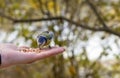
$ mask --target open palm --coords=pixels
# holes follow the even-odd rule
[[[38,60],[43,59],[47,57],[55,55],[63,52],[64,50],[64,48],[60,47],[56,47],[49,49],[44,50],[39,53],[33,52],[20,52],[20,49],[23,47],[17,47],[16,45],[10,44],[0,44],[0,51],[1,49],[0,53],[2,58],[2,63],[1,67],[7,67],[12,65],[21,64],[25,64],[33,62]]]

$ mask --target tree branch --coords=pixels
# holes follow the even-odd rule
[[[108,28],[104,21],[100,15],[95,7],[91,2],[90,0],[86,0],[86,2],[90,7],[98,19],[99,21],[103,26],[103,27]]]
[[[98,21],[102,24],[104,29],[105,29],[106,32],[111,33],[120,37],[120,33],[116,33],[118,32],[111,30],[113,29],[108,28],[108,27],[101,16],[100,15],[95,7],[91,2],[90,0],[86,0],[86,2],[90,7],[98,19]]]
[[[63,20],[70,23],[80,27],[86,29],[93,31],[103,31],[108,33],[113,34],[119,37],[120,37],[120,33],[118,33],[114,31],[109,30],[103,27],[95,28],[97,27],[89,27],[91,26],[81,24],[72,20],[61,16],[53,17],[46,18],[32,19],[15,19],[4,14],[0,13],[0,16],[7,19],[12,21],[14,23],[26,23],[35,22],[48,21],[59,20]]]
[[[23,23],[28,23],[33,22],[44,21],[48,21],[59,20],[63,20],[68,22],[77,26],[80,26],[81,28],[88,29],[94,31],[104,31],[104,29],[102,28],[98,28],[90,27],[86,25],[83,25],[71,20],[61,16],[57,16],[59,17],[53,17],[47,18],[33,19],[19,20],[14,20],[13,23],[20,23],[18,22]]]
[[[64,20],[68,22],[77,26],[81,26],[79,27],[93,31],[104,31],[108,33],[113,34],[119,37],[120,37],[120,33],[114,32],[116,31],[109,30],[103,27],[99,28],[91,27],[86,25],[80,24],[76,22],[61,16],[57,17],[52,17],[48,18],[34,19],[30,19],[26,20],[28,19],[24,20],[15,20],[12,22],[17,23],[22,22],[20,23],[32,22],[45,21],[59,20]]]
[[[14,18],[11,17],[4,14],[0,11],[0,17],[2,17],[12,21],[14,21]]]

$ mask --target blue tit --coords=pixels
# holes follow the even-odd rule
[[[50,49],[50,45],[49,45],[54,35],[53,32],[45,31],[43,32],[37,36],[37,43],[39,47],[39,49],[42,49],[44,47],[49,47]]]

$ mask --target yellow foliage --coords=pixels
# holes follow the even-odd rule
[[[69,71],[71,75],[75,75],[76,74],[75,67],[74,66],[70,66],[69,69]]]
[[[0,8],[2,7],[6,7],[5,6],[4,0],[0,0]]]
[[[57,14],[60,9],[60,6],[55,2],[52,0],[46,1],[48,0],[40,0],[42,1],[35,0],[37,1],[33,0],[28,0],[30,6],[35,9],[41,9],[41,8],[45,10],[47,10],[45,9],[49,10],[50,13],[54,14],[56,10]],[[46,6],[46,4],[47,4],[47,5]]]
[[[38,9],[39,4],[38,3],[37,1],[33,0],[28,0],[29,4],[33,7],[31,8]]]

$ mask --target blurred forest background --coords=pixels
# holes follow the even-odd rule
[[[0,42],[3,43],[11,43],[15,44],[19,46],[24,45],[32,47],[37,47],[36,40],[36,34],[40,31],[44,31],[46,30],[53,31],[55,34],[54,40],[51,45],[55,45],[62,46],[66,48],[66,51],[62,54],[48,58],[45,59],[28,65],[20,65],[11,67],[4,70],[0,70],[0,78],[120,78],[120,39],[120,0],[0,0]]]

